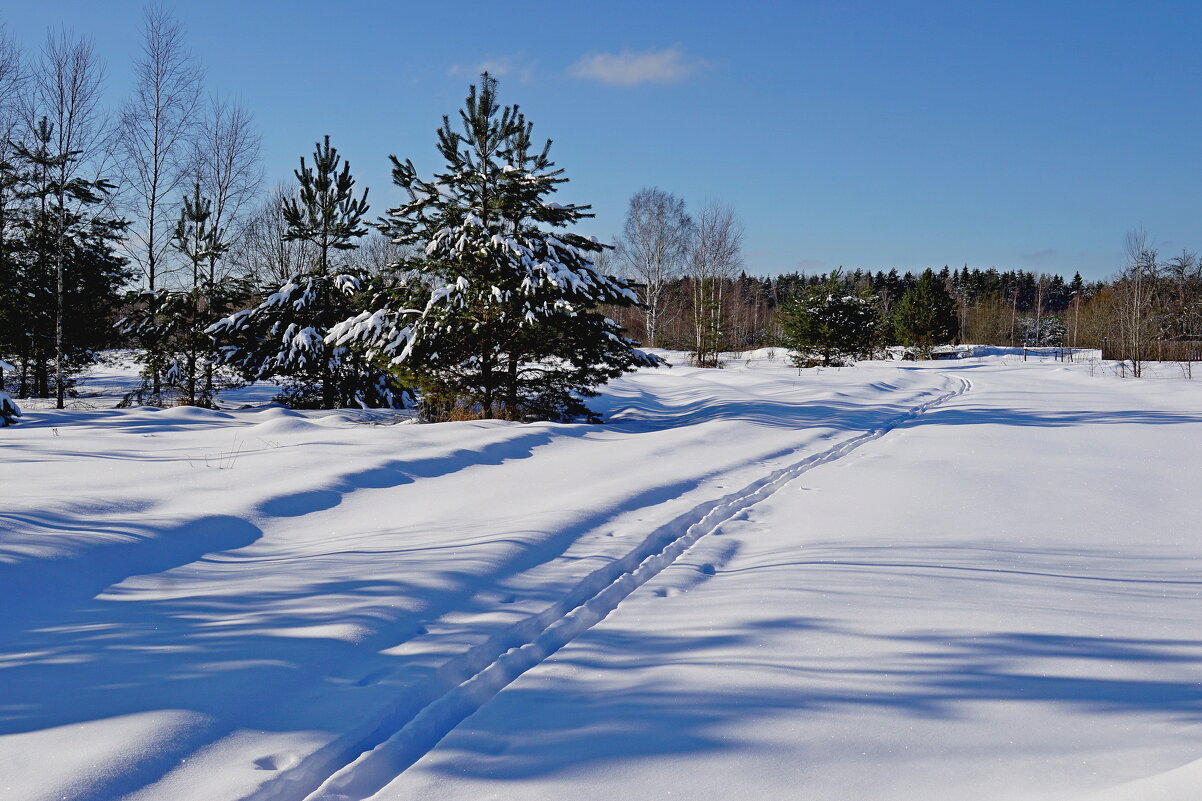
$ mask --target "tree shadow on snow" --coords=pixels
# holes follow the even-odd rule
[[[1151,716],[1186,725],[1202,724],[1202,640],[1166,637],[1077,635],[1035,625],[1031,631],[964,629],[890,630],[831,618],[773,617],[693,634],[623,628],[618,615],[581,636],[539,668],[499,694],[441,742],[444,759],[429,760],[427,768],[448,776],[503,781],[566,773],[587,767],[621,771],[624,764],[667,755],[754,754],[764,747],[766,727],[775,719],[788,720],[809,713],[845,722],[850,731],[880,715],[940,721],[974,718],[982,702],[1050,706],[1078,715],[1085,726],[1091,717],[1144,720]],[[742,571],[801,569],[811,597],[842,596],[819,606],[837,609],[870,597],[887,605],[914,601],[915,579],[933,593],[926,601],[976,596],[971,588],[930,571],[956,571],[956,558],[978,571],[990,571],[979,560],[1035,560],[1047,563],[1046,569],[1000,569],[984,580],[1006,588],[1037,581],[1068,592],[1083,610],[1096,603],[1163,598],[1167,592],[1188,600],[1196,594],[1191,568],[1167,557],[1154,566],[1164,577],[1146,576],[1151,557],[1130,561],[1102,551],[1007,551],[986,543],[977,548],[918,548],[897,559],[897,546],[866,548],[864,558],[774,563]],[[776,584],[782,574],[773,571],[758,581]],[[806,741],[794,742],[804,756]]]

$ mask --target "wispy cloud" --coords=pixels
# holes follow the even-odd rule
[[[448,72],[452,77],[463,76],[477,76],[483,72],[488,72],[495,77],[514,77],[523,82],[528,82],[534,79],[534,62],[521,54],[490,58],[474,64],[466,64],[458,63],[451,66]]]
[[[635,51],[625,50],[618,53],[590,53],[578,60],[569,70],[571,75],[578,78],[597,80],[610,85],[629,86],[647,83],[673,83],[683,81],[707,66],[704,61],[686,55],[679,44],[660,50]]]
[[[810,258],[802,258],[796,263],[795,268],[801,272],[806,272],[815,271],[825,267],[826,262],[821,260]]]

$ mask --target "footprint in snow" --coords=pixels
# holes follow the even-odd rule
[[[264,756],[253,761],[257,770],[267,770],[271,771],[286,770],[295,766],[299,760],[295,754],[287,753]]]

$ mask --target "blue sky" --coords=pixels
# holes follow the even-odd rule
[[[660,186],[695,205],[712,198],[731,204],[745,222],[748,272],[964,265],[1106,276],[1121,265],[1123,233],[1140,224],[1165,254],[1202,245],[1202,3],[1192,2],[646,2],[372,2],[338,3],[207,0],[203,3],[166,3],[187,29],[191,47],[207,69],[209,90],[240,98],[254,111],[263,133],[266,172],[271,180],[288,180],[299,156],[327,132],[371,192],[375,212],[397,198],[388,181],[388,153],[434,167],[434,132],[442,115],[458,109],[470,80],[487,64],[500,76],[503,102],[519,102],[572,180],[563,198],[593,204],[598,215],[586,231],[610,239],[620,228],[628,196],[642,186]],[[47,27],[61,24],[92,37],[108,68],[108,90],[115,104],[126,90],[139,34],[142,2],[7,2],[0,11],[9,34],[29,48],[38,47]]]

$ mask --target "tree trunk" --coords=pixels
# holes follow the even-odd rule
[[[506,404],[507,417],[510,419],[515,419],[518,412],[518,372],[519,360],[516,354],[511,353],[508,357]]]
[[[64,357],[63,344],[64,268],[63,261],[65,217],[65,211],[62,204],[65,199],[60,196],[60,222],[58,236],[56,267],[56,310],[55,333],[55,353],[56,409],[63,409],[65,405],[64,401],[65,395],[63,361]]]

